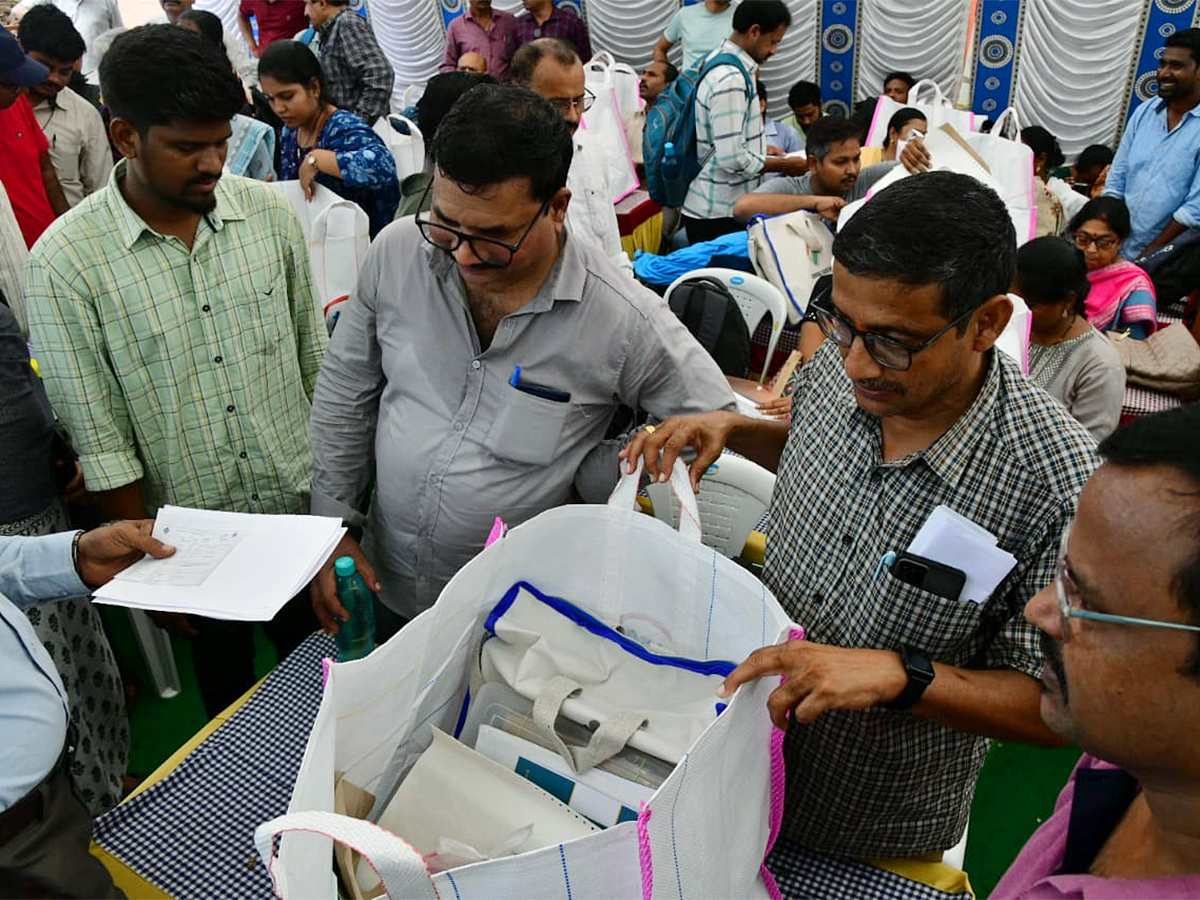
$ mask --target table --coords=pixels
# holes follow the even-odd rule
[[[647,191],[640,189],[632,192],[615,204],[615,207],[623,251],[632,259],[636,250],[640,249],[649,253],[659,253],[662,244],[664,217],[662,208],[651,199]]]
[[[333,637],[320,633],[310,636],[267,677],[201,731],[148,778],[134,794],[95,822],[93,851],[111,871],[117,884],[132,898],[265,898],[273,897],[270,880],[255,849],[252,835],[258,824],[285,812],[323,688],[322,658],[337,655]],[[938,862],[902,860],[867,863],[832,858],[781,841],[768,862],[785,897],[902,898],[906,900],[963,900],[970,891],[965,875]]]

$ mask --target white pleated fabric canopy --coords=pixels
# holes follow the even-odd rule
[[[1157,1],[1173,8],[1188,5],[1185,0],[1012,0],[1009,14],[1020,18],[1012,99],[1023,125],[1042,124],[1058,137],[1068,160],[1091,142],[1116,143],[1141,48],[1142,22]],[[898,69],[936,80],[949,98],[956,101],[974,0],[845,0],[846,6],[857,8],[853,81],[855,100],[878,94],[885,73]],[[382,47],[396,68],[396,106],[408,84],[422,84],[436,72],[444,39],[445,20],[463,9],[467,0],[368,0],[371,17]],[[682,0],[570,0],[573,7],[582,6],[594,46],[639,69],[651,59],[653,47]],[[787,89],[798,80],[817,81],[821,6],[820,0],[786,0],[794,21],[776,56],[763,67],[762,77],[769,90],[771,114],[785,115]],[[201,4],[228,16],[235,0],[201,0]],[[521,0],[494,0],[495,7],[520,13]],[[974,74],[976,48],[972,47],[969,74]],[[1158,33],[1146,40],[1162,40]]]

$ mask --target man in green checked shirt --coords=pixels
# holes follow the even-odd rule
[[[277,514],[308,512],[312,463],[307,428],[312,391],[325,344],[325,326],[318,316],[302,230],[285,197],[266,185],[222,173],[231,118],[243,102],[241,88],[222,53],[185,29],[149,25],[117,37],[101,66],[101,87],[113,115],[111,135],[124,156],[105,186],[53,224],[32,251],[25,273],[31,332],[52,404],[73,437],[88,487],[98,494],[109,518],[146,519],[163,503],[202,508]],[[208,714],[219,712],[253,683],[251,624],[175,616],[171,626],[193,637],[197,677]],[[317,626],[306,599],[283,609],[266,628],[282,657]]]

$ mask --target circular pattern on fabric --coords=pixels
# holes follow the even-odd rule
[[[998,104],[994,99],[986,99],[981,105],[982,110],[985,112],[990,113],[995,111]]]
[[[847,26],[843,24],[836,24],[825,29],[822,40],[824,48],[830,52],[843,53],[847,51],[852,47],[854,39],[853,31]]]
[[[989,76],[984,82],[984,86],[986,90],[993,91],[998,90],[1001,84],[1000,79],[994,76]]]
[[[843,87],[843,83],[839,80],[831,81],[829,86],[832,91],[841,91]]]
[[[1163,12],[1169,14],[1175,14],[1184,11],[1192,6],[1193,0],[1155,0],[1155,5]]]
[[[999,26],[1004,24],[1007,20],[1007,13],[998,10],[991,15],[990,19],[993,24]]]
[[[1151,71],[1142,74],[1137,80],[1135,84],[1134,92],[1137,97],[1142,100],[1147,100],[1157,96],[1158,87],[1156,76],[1156,72]]]
[[[847,8],[846,4],[843,2],[835,2],[832,7],[832,12],[836,15],[841,16],[846,14]]]
[[[832,61],[829,66],[831,72],[835,74],[840,74],[844,70],[844,66],[842,62],[838,61]]]
[[[1012,60],[1014,50],[1012,42],[1006,37],[999,35],[991,35],[980,44],[979,59],[988,68],[1001,68],[1007,66]]]
[[[465,0],[441,0],[441,5],[444,13],[452,17],[458,15],[463,11],[465,4]]]
[[[582,2],[578,2],[578,0],[561,0],[561,2],[556,3],[556,6],[561,9],[568,9],[575,12],[580,18],[583,18],[583,13]]]
[[[848,104],[840,100],[830,100],[825,102],[824,107],[824,113],[827,115],[844,118],[848,117],[850,112]]]
[[[1170,23],[1165,23],[1159,27],[1158,32],[1161,37],[1165,38],[1175,33],[1176,29],[1174,25]]]
[[[1155,50],[1153,54],[1154,58],[1161,61],[1164,55],[1165,47],[1160,47]]]

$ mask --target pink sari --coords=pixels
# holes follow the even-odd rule
[[[1109,265],[1088,273],[1090,288],[1086,301],[1086,318],[1099,330],[1104,331],[1143,321],[1148,322],[1150,333],[1156,328],[1156,299],[1153,285],[1148,275],[1138,265],[1123,259]],[[1135,292],[1141,292],[1143,296],[1133,298],[1132,302],[1125,304]]]

